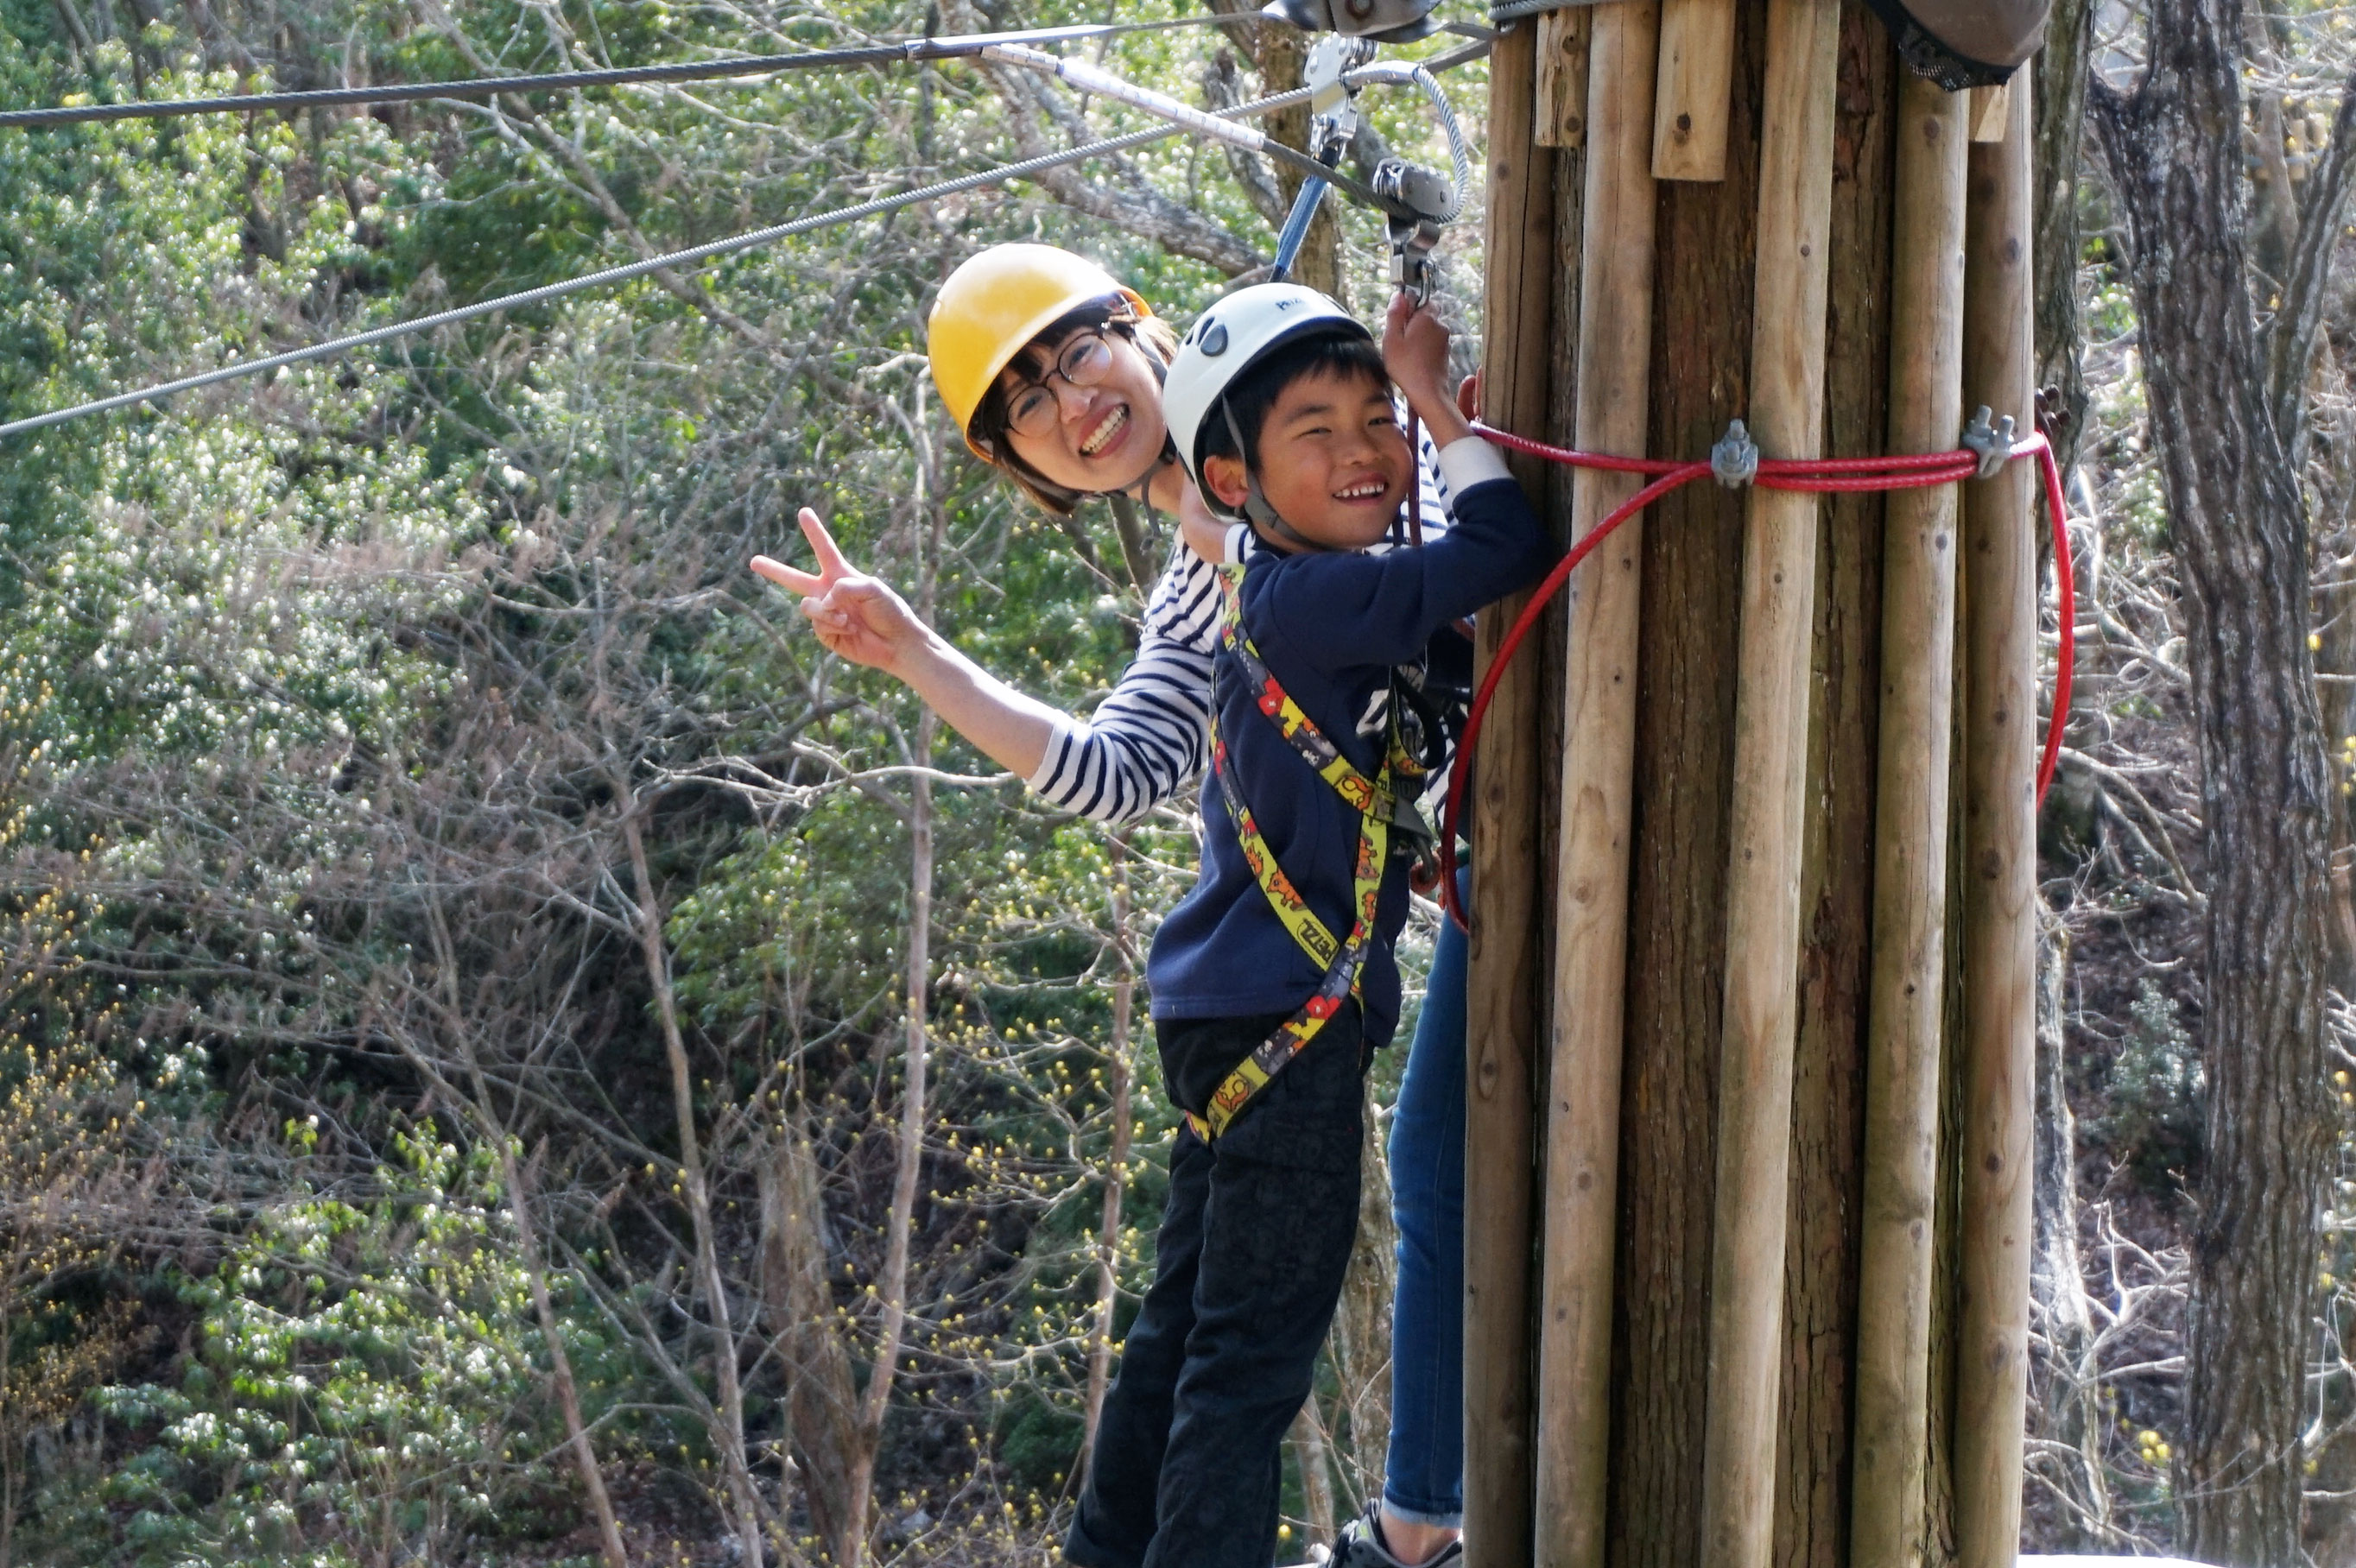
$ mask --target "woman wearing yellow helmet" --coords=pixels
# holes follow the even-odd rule
[[[943,402],[972,449],[1049,511],[1068,517],[1085,496],[1126,491],[1182,519],[1187,537],[1149,596],[1137,656],[1087,720],[1076,720],[1001,682],[921,622],[891,588],[850,565],[813,510],[799,513],[819,571],[808,573],[759,556],[753,570],[797,593],[821,643],[839,656],[895,676],[971,742],[1055,805],[1102,822],[1124,822],[1176,795],[1205,770],[1219,592],[1209,560],[1238,547],[1202,505],[1174,458],[1162,406],[1162,370],[1175,352],[1175,336],[1141,297],[1085,258],[1044,245],[1008,244],[969,257],[944,284],[928,320],[928,360]],[[1394,1376],[1398,1400],[1383,1499],[1341,1533],[1327,1561],[1336,1568],[1445,1568],[1462,1557],[1461,1335],[1451,1328],[1461,1294],[1464,1008],[1462,934],[1446,922],[1394,1119],[1395,1211],[1402,1236]],[[1444,528],[1446,491],[1428,441],[1419,457],[1425,528]]]
[[[972,448],[1044,508],[1066,517],[1089,495],[1133,492],[1161,510],[1192,519],[1205,549],[1222,537],[1173,458],[1162,404],[1162,371],[1175,350],[1175,336],[1140,295],[1087,259],[1047,245],[1009,243],[973,255],[946,280],[927,321],[928,360],[944,405]],[[986,755],[1022,776],[1053,804],[1101,821],[1124,821],[1176,795],[1205,765],[1217,589],[1210,568],[1191,551],[1179,549],[1150,595],[1137,657],[1088,722],[1078,721],[1000,682],[923,624],[889,587],[855,571],[843,558],[815,513],[804,510],[800,524],[819,559],[817,574],[756,557],[755,571],[798,593],[821,642],[838,655],[895,675]]]
[[[1174,464],[1161,409],[1161,374],[1176,347],[1175,336],[1139,295],[1085,258],[1045,245],[1010,243],[969,258],[944,283],[927,322],[928,358],[942,400],[972,448],[1052,512],[1068,516],[1084,496],[1142,489],[1151,505],[1176,514],[1186,483]]]

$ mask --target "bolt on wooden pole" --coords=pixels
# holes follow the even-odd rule
[[[1537,1042],[1539,667],[1523,658],[1499,681],[1478,750],[1471,805],[1472,882],[1468,994],[1466,1166],[1464,1347],[1465,1568],[1523,1568],[1530,1560],[1533,1387],[1529,1288],[1535,1149],[1532,1130]],[[1489,220],[1483,395],[1486,418],[1505,430],[1537,431],[1547,416],[1553,219],[1552,154],[1534,143],[1537,29],[1525,22],[1503,34],[1491,60]],[[1476,658],[1484,671],[1526,596],[1516,595],[1479,617]],[[1544,468],[1526,458],[1515,462],[1516,474],[1533,497],[1544,495]]]
[[[1605,1560],[1612,1298],[1642,551],[1641,517],[1623,524],[1572,579],[1565,688],[1547,1126],[1537,1443],[1536,1562],[1539,1568],[1601,1568]],[[1656,197],[1651,169],[1652,91],[1659,18],[1655,0],[1614,0],[1591,10],[1575,431],[1580,448],[1633,456],[1647,453]],[[1641,485],[1641,477],[1578,469],[1572,483],[1572,532],[1581,538]]]
[[[1708,1382],[1702,1495],[1702,1559],[1713,1568],[1767,1568],[1772,1540],[1797,971],[1798,901],[1819,496],[1754,487],[1749,499],[1740,638],[1714,1216]],[[1750,425],[1765,457],[1820,455],[1839,0],[1770,0],[1767,15]]]
[[[1737,0],[1665,0],[1661,13],[1653,154],[1653,175],[1661,180],[1715,181],[1723,179],[1729,131]]]
[[[2012,1568],[2019,1541],[2033,1191],[2032,1154],[2037,910],[2034,776],[2038,759],[2036,467],[2024,459],[1965,488],[1965,499],[1964,1097],[1961,1160],[1961,1323],[1954,1443],[1957,1568]],[[2030,93],[2010,91],[2004,140],[1971,145],[1968,160],[1964,402],[2033,423]]]
[[[1954,630],[1957,487],[1944,486],[1890,492],[1885,504],[1881,666],[1851,1512],[1851,1561],[1896,1568],[1922,1559],[1934,1219],[1937,1184]],[[1961,423],[1966,102],[1911,71],[1899,85],[1889,451],[1906,454],[1952,449]]]

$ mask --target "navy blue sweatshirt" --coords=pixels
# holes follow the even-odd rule
[[[1470,437],[1442,451],[1442,463],[1478,481],[1455,489],[1452,529],[1430,545],[1382,554],[1252,552],[1240,587],[1243,624],[1272,675],[1323,732],[1370,779],[1379,771],[1387,746],[1385,711],[1392,667],[1419,660],[1437,632],[1542,576],[1559,554],[1492,446]],[[1163,1022],[1290,1012],[1314,992],[1323,972],[1276,916],[1243,859],[1216,773],[1203,781],[1204,845],[1197,884],[1161,924],[1148,960],[1152,1017]],[[1222,646],[1215,663],[1215,695],[1229,775],[1284,872],[1338,941],[1347,941],[1361,816],[1295,752],[1256,704],[1256,693],[1233,655]],[[1398,1025],[1401,987],[1393,945],[1407,915],[1408,859],[1394,832],[1378,904],[1378,933],[1360,979],[1367,1043],[1386,1044]]]

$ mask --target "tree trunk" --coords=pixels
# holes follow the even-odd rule
[[[1337,1384],[1336,1417],[1328,1427],[1336,1436],[1346,1430],[1347,1444],[1335,1443],[1336,1468],[1353,1497],[1370,1498],[1379,1495],[1389,1433],[1392,1342],[1391,1315],[1397,1285],[1397,1229],[1392,1218],[1392,1185],[1376,1109],[1370,1092],[1364,1093],[1364,1139],[1359,1222],[1344,1287],[1326,1344]]]
[[[1108,1058],[1110,1130],[1098,1243],[1098,1291],[1089,1355],[1081,1453],[1093,1455],[1097,1429],[1110,1380],[1114,1318],[1118,1302],[1119,1249],[1125,1189],[1125,1175],[1131,1147],[1132,1029],[1135,972],[1127,835],[1115,836],[1109,848],[1113,869],[1111,901],[1117,964],[1112,997],[1111,1040]]]
[[[784,1444],[800,1469],[804,1499],[821,1545],[835,1564],[845,1563],[851,1541],[863,1527],[864,1496],[854,1497],[858,1392],[847,1346],[851,1321],[835,1305],[828,1279],[821,1195],[808,1136],[791,1113],[760,1168],[761,1239],[760,1278],[765,1316],[776,1345],[786,1389]]]
[[[2035,1149],[2035,1258],[2032,1273],[2045,1344],[2041,1411],[2045,1436],[2069,1452],[2069,1458],[2053,1450],[2044,1468],[2051,1485],[2069,1500],[2064,1541],[2074,1551],[2098,1552],[2115,1543],[2107,1529],[2110,1513],[2106,1472],[2102,1461],[2102,1388],[2087,1360],[2095,1332],[2083,1285],[2079,1244],[2074,1117],[2066,1095],[2067,997],[2071,946],[2067,929],[2058,918],[2047,913],[2041,941],[2037,1010],[2037,1131]]]
[[[2185,1428],[2175,1475],[2187,1555],[2213,1563],[2276,1565],[2299,1561],[2303,1374],[2330,1125],[2322,1074],[2331,779],[2308,643],[2308,524],[2303,498],[2268,403],[2266,368],[2249,300],[2239,136],[2242,8],[2236,0],[2158,0],[2151,13],[2148,77],[2131,96],[2094,84],[2095,125],[2126,215],[2150,411],[2182,586],[2189,681],[2202,769],[2202,817],[2209,891],[2201,1035],[2210,1093],[2188,1315]]]
[[[2035,359],[2038,386],[2051,392],[2043,409],[2058,461],[2066,474],[2074,461],[2088,400],[2083,376],[2076,290],[2080,250],[2079,185],[2088,75],[2096,0],[2055,0],[2044,48],[2031,66],[2035,90],[2032,126],[2034,162],[2032,265],[2035,272]]]
[[[708,1181],[695,1124],[691,1077],[672,987],[661,912],[638,820],[635,801],[623,816],[623,832],[637,885],[636,924],[668,1059],[693,1242],[696,1288],[707,1297],[712,1348],[712,1372],[720,1400],[718,1428],[712,1432],[734,1517],[731,1521],[746,1564],[761,1563],[764,1555],[760,1508],[744,1443],[742,1381],[725,1283],[720,1270]]]

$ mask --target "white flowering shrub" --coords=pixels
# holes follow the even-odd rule
[[[99,1406],[146,1440],[110,1485],[132,1563],[301,1566],[360,1562],[438,1562],[498,1518],[501,1502],[550,1484],[538,1457],[554,1444],[538,1403],[537,1336],[511,1230],[490,1179],[496,1163],[419,1136],[398,1141],[404,1164],[384,1170],[385,1189],[370,1195],[306,1197],[264,1213],[212,1274],[183,1287],[198,1316],[177,1381],[101,1390]]]

